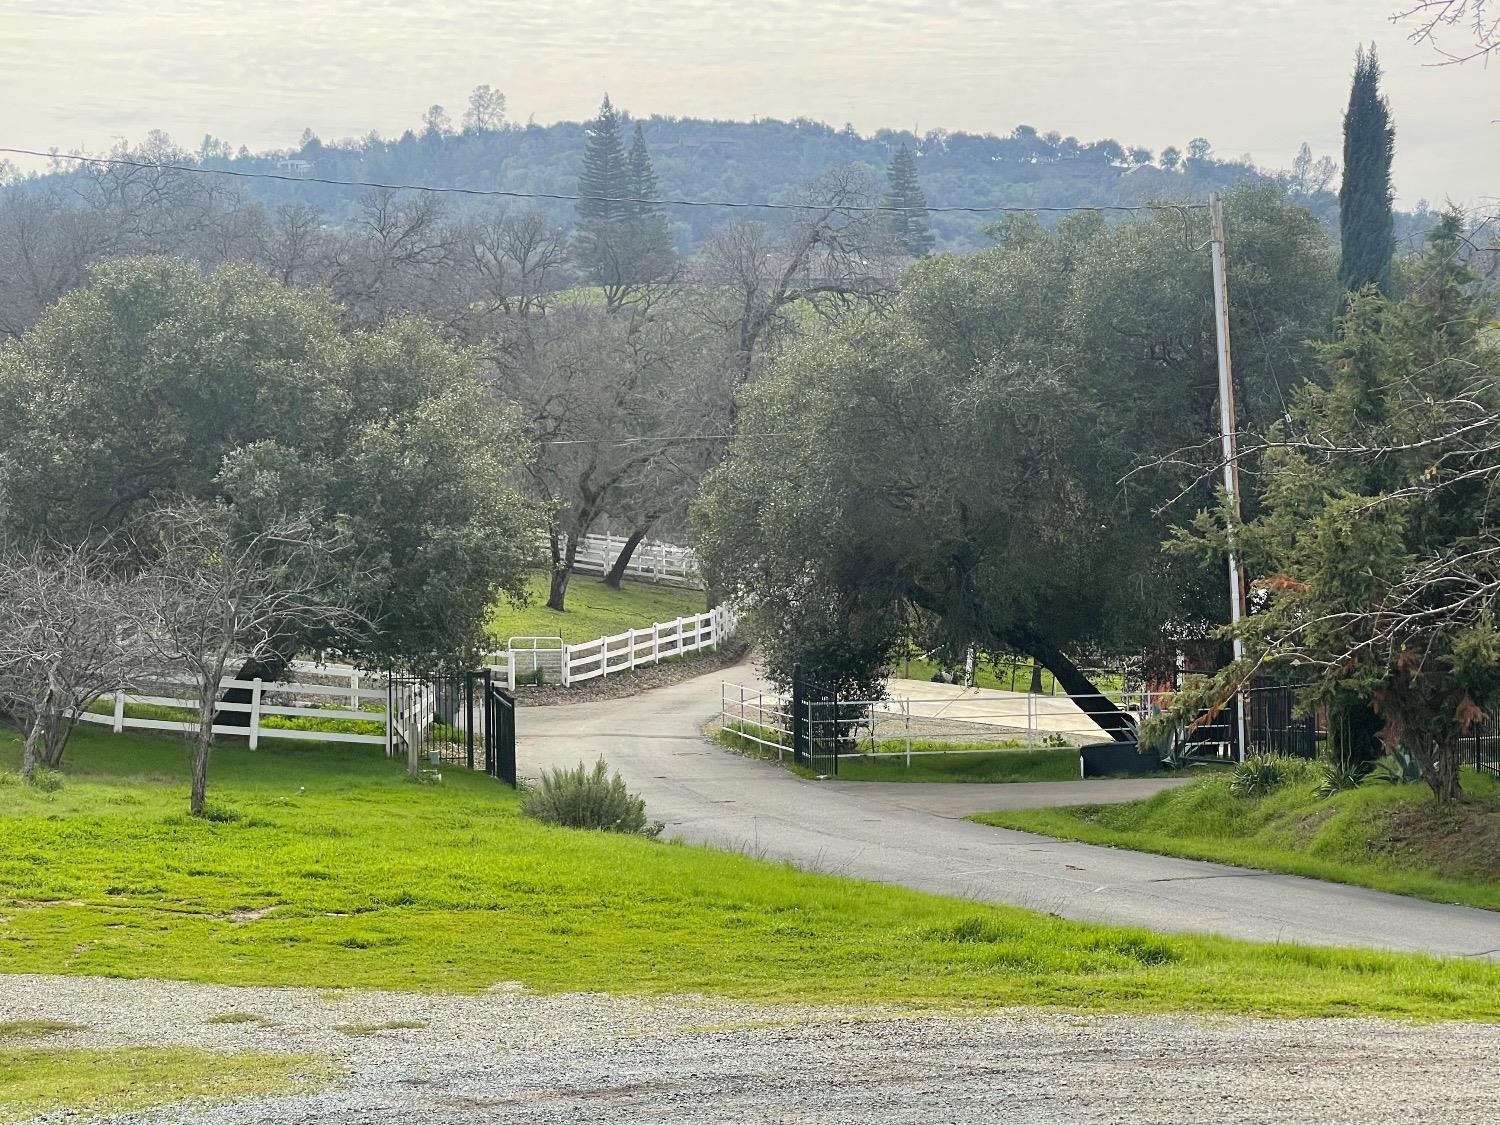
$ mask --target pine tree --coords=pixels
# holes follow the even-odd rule
[[[610,222],[626,218],[630,205],[618,201],[630,195],[630,173],[620,133],[620,119],[606,93],[597,118],[586,126],[586,137],[582,169],[579,175],[577,213],[582,224],[598,221]]]
[[[635,233],[642,256],[653,262],[669,257],[673,252],[672,240],[663,208],[660,204],[635,202],[630,205],[629,219],[637,229]],[[659,199],[659,185],[647,148],[642,127],[637,123],[628,157],[629,194],[635,201]]]
[[[1381,72],[1374,44],[1367,51],[1358,48],[1348,108],[1344,120],[1344,177],[1340,192],[1341,258],[1339,281],[1347,291],[1355,291],[1373,283],[1383,292],[1389,292],[1394,244],[1391,173],[1395,132],[1387,99],[1379,91]]]
[[[887,198],[888,206],[901,209],[889,213],[891,232],[902,251],[915,257],[923,257],[930,253],[935,243],[928,216],[926,199],[922,190],[915,161],[907,146],[903,145],[892,159],[887,175],[890,189]]]

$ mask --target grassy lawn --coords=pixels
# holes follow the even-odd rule
[[[986,823],[1088,842],[1344,882],[1427,899],[1500,910],[1500,782],[1468,772],[1462,781],[1470,800],[1448,810],[1436,804],[1425,784],[1394,786],[1371,783],[1324,798],[1314,795],[1315,781],[1310,775],[1291,781],[1262,798],[1240,798],[1230,793],[1228,771],[1144,800],[1123,805],[993,812],[974,818]]]
[[[1025,692],[1029,690],[1031,682],[1030,662],[1019,661],[1014,665],[1003,665],[999,668],[981,659],[976,665],[974,686],[979,688]],[[909,659],[898,661],[892,670],[892,676],[927,681],[939,670],[938,664],[913,654]],[[1121,677],[1114,673],[1104,673],[1091,678],[1101,692],[1121,691],[1123,686]],[[1057,684],[1052,674],[1044,669],[1042,673],[1042,694],[1066,694]]]
[[[897,782],[957,782],[994,783],[1079,780],[1079,756],[1077,750],[1047,750],[1031,752],[1013,750],[988,753],[940,753],[935,756],[914,756],[907,767],[904,755],[892,753],[875,757],[853,758],[839,761],[838,776],[839,780]]]
[[[67,1111],[92,1114],[134,1111],[200,1097],[220,1101],[249,1096],[299,1093],[319,1087],[333,1075],[329,1061],[315,1057],[258,1053],[228,1053],[186,1048],[127,1047],[106,1049],[56,1049],[43,1046],[14,1046],[0,1035],[0,1121],[20,1121],[46,1112]]]
[[[502,647],[509,636],[561,636],[567,643],[581,643],[659,622],[704,612],[707,604],[704,591],[626,580],[617,591],[592,576],[574,575],[569,584],[563,613],[547,609],[548,576],[540,572],[532,574],[527,584],[531,602],[522,608],[502,603],[491,616],[491,632]]]
[[[965,1008],[1023,1004],[1082,1010],[1186,1010],[1291,1015],[1381,1015],[1422,1019],[1500,1019],[1500,966],[1357,951],[1271,946],[1073,923],[1045,915],[808,873],[726,852],[545,826],[520,818],[516,795],[481,776],[446,771],[442,786],[413,785],[380,753],[337,747],[223,748],[216,756],[209,798],[222,813],[215,822],[187,818],[184,748],[174,740],[87,731],[71,750],[65,787],[49,794],[11,782],[0,791],[0,970],[161,977],[226,983],[474,992],[508,979],[538,989],[650,994],[692,992],[765,1001],[886,1002]],[[8,735],[0,744],[0,770],[14,769],[19,750]]]

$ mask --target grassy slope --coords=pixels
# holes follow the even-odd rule
[[[600,579],[575,574],[570,581],[563,613],[546,608],[548,585],[546,574],[536,573],[528,581],[530,603],[522,608],[504,604],[496,608],[491,619],[492,633],[502,646],[509,636],[561,636],[569,643],[580,643],[658,622],[701,613],[706,609],[706,595],[700,590],[626,581],[618,591],[604,585]]]
[[[81,1113],[128,1112],[205,1096],[217,1101],[249,1096],[296,1093],[324,1084],[332,1071],[327,1061],[306,1056],[218,1052],[186,1048],[129,1047],[105,1049],[55,1049],[39,1046],[11,1046],[0,1040],[0,1121],[19,1121],[46,1112],[65,1110]]]
[[[1079,756],[1077,750],[1029,751],[947,754],[932,757],[915,755],[907,767],[904,756],[894,753],[874,758],[848,759],[839,763],[838,778],[842,780],[905,782],[956,782],[993,783],[1079,780]]]
[[[1427,1018],[1500,1018],[1500,967],[1367,952],[1268,946],[1072,923],[1045,915],[808,873],[724,852],[543,826],[518,817],[516,797],[484,777],[450,772],[440,787],[412,785],[379,753],[282,745],[255,753],[229,746],[217,753],[210,798],[243,818],[219,823],[187,819],[183,747],[172,740],[85,731],[74,750],[66,788],[48,795],[11,783],[0,791],[0,970],[163,977],[232,983],[474,992],[508,979],[539,989],[658,994],[689,991],[770,1001],[885,1002],[969,1006],[1028,1004],[1099,1010],[1198,1010],[1295,1015],[1367,1014]],[[10,737],[0,744],[0,769],[14,767],[18,749]]]
[[[1314,780],[1303,778],[1259,799],[1241,799],[1229,794],[1227,773],[1126,805],[995,812],[975,818],[991,824],[1077,840],[1339,881],[1433,900],[1500,909],[1500,783],[1470,773],[1463,782],[1472,800],[1453,810],[1436,805],[1426,787],[1370,784],[1323,799],[1313,794]]]

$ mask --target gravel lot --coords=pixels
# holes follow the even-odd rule
[[[874,1009],[768,1008],[691,998],[657,1002],[592,995],[540,996],[505,987],[474,997],[245,988],[89,978],[7,976],[0,997],[0,1020],[53,1018],[85,1024],[89,1030],[48,1037],[49,1046],[185,1043],[224,1049],[327,1053],[343,1061],[346,1078],[321,1094],[210,1107],[202,1104],[102,1119],[112,1123],[475,1125],[482,1122],[844,1123],[1115,1122],[1146,1123],[1424,1123],[1493,1121],[1500,1098],[1500,1072],[1485,1062],[1500,1056],[1500,1025],[1416,1027],[1377,1021],[1271,1021],[1152,1017],[1091,1017],[1016,1010],[988,1016],[919,1015]],[[266,1023],[210,1024],[210,1017],[235,1012],[260,1015]],[[417,1022],[421,1027],[352,1034],[339,1027]],[[77,1115],[33,1119],[79,1125]]]

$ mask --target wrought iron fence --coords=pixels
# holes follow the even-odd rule
[[[1489,717],[1475,728],[1472,736],[1471,763],[1474,769],[1500,777],[1500,700],[1488,709]]]

